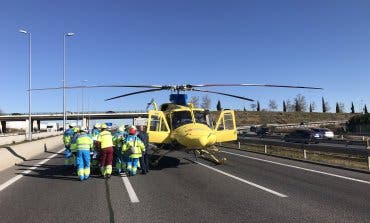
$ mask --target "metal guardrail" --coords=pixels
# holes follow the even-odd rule
[[[275,146],[289,148],[297,149],[302,151],[304,159],[305,161],[307,158],[307,151],[311,151],[331,153],[341,154],[354,155],[358,155],[367,157],[367,163],[369,173],[370,171],[370,151],[369,146],[362,148],[354,147],[354,145],[345,147],[339,147],[334,144],[332,145],[328,144],[324,145],[316,144],[311,144],[295,143],[279,141],[266,140],[262,140],[257,138],[238,137],[238,148],[241,149],[241,144],[246,145],[251,144],[255,144],[264,145],[264,153],[267,154],[268,146]],[[352,169],[354,168],[349,168]]]
[[[367,145],[366,141],[352,140],[348,140],[342,139],[344,140],[338,139],[320,139],[320,142],[326,143],[337,144],[341,144],[349,146],[352,145],[362,146],[366,147]],[[283,135],[267,135],[261,138],[276,139],[282,139],[283,137]],[[240,134],[240,136],[253,137],[257,137],[257,135],[253,134]]]
[[[350,147],[352,146],[344,147],[338,147],[334,145],[331,146],[329,145],[311,144],[296,143],[280,141],[275,141],[263,140],[252,138],[242,137],[238,137],[238,141],[245,143],[249,143],[266,145],[277,146],[286,147],[304,150],[308,150],[325,152],[340,153],[355,155],[357,155],[370,156],[370,149],[366,149],[366,147],[362,148]]]

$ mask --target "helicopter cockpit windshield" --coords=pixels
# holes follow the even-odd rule
[[[181,126],[186,124],[193,123],[192,117],[190,111],[176,111],[172,113],[172,129],[175,129]]]
[[[211,128],[211,124],[209,111],[199,110],[193,110],[194,114],[195,122],[198,123],[204,124],[210,126]]]

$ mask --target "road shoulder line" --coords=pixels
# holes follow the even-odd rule
[[[263,162],[270,163],[277,165],[293,168],[316,173],[330,176],[348,180],[357,182],[361,183],[370,184],[370,182],[368,181],[358,179],[344,176],[339,175],[326,172],[322,171],[315,170],[297,166],[286,164],[268,160],[266,160],[254,157],[226,151],[220,151],[227,154],[229,154],[242,157],[259,161]]]

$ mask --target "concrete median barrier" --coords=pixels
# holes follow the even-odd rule
[[[46,151],[50,151],[63,146],[62,139],[62,135],[58,135],[60,136],[56,136],[35,141],[20,144],[16,145],[4,146],[0,146],[0,171],[10,167],[16,164],[19,164],[36,156]]]

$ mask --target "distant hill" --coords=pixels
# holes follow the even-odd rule
[[[347,121],[353,116],[357,114],[345,113],[320,113],[312,112],[314,113],[304,112],[283,112],[261,111],[260,112],[254,111],[235,111],[236,117],[237,126],[266,124],[270,123],[279,124],[298,123],[305,122],[330,121],[340,121],[345,120]],[[218,117],[219,112],[214,112]]]

